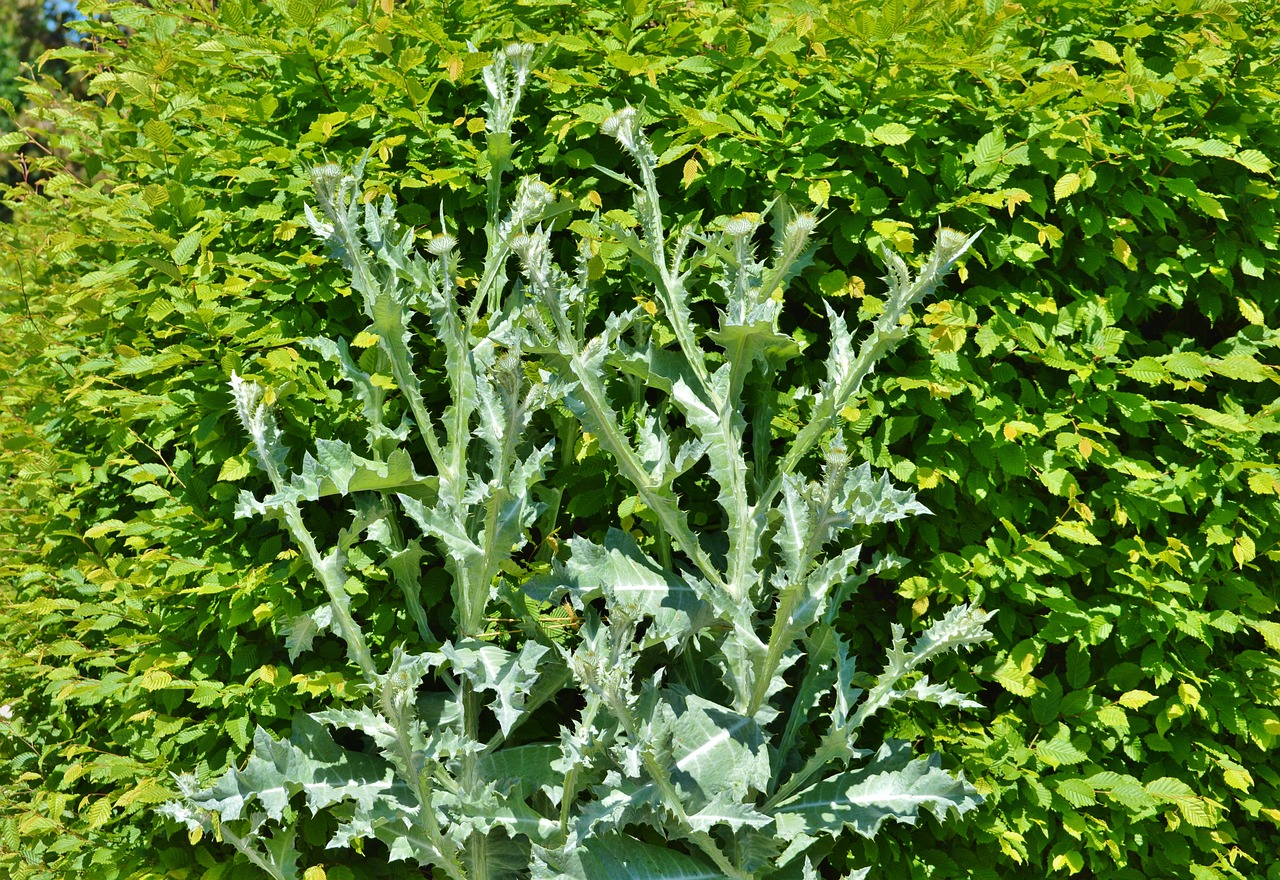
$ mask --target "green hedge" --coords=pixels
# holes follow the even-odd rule
[[[807,306],[784,318],[797,338],[824,352],[821,298],[875,316],[879,246],[912,255],[937,223],[985,232],[953,297],[929,303],[913,337],[846,418],[865,458],[916,488],[937,516],[896,526],[904,576],[871,583],[847,629],[867,657],[891,620],[916,627],[956,599],[998,608],[996,646],[959,676],[990,709],[964,722],[920,712],[885,722],[900,736],[946,747],[989,798],[971,823],[903,829],[849,845],[850,865],[879,862],[871,877],[1280,878],[1280,714],[1277,415],[1277,192],[1270,158],[1280,154],[1276,22],[1268,4],[1075,2],[755,3],[416,3],[176,2],[82,6],[93,46],[55,54],[91,80],[88,101],[71,100],[48,78],[26,86],[30,124],[0,143],[28,180],[5,193],[16,219],[3,232],[0,436],[0,700],[15,716],[0,722],[0,872],[15,877],[235,877],[225,847],[160,825],[151,807],[173,796],[170,770],[214,774],[243,756],[254,724],[281,731],[294,711],[345,698],[337,651],[289,664],[279,629],[321,592],[273,528],[231,516],[238,488],[257,485],[225,385],[233,369],[289,395],[287,431],[299,438],[342,435],[348,409],[298,338],[351,326],[356,313],[340,275],[304,229],[310,166],[327,159],[350,163],[371,149],[370,195],[392,194],[405,221],[428,224],[440,211],[474,229],[486,215],[476,77],[490,50],[517,36],[547,49],[521,129],[537,174],[572,190],[582,212],[628,204],[619,183],[593,168],[621,162],[595,133],[604,116],[626,103],[644,108],[669,191],[706,218],[754,208],[780,195],[823,212],[826,242],[800,282]],[[591,446],[567,438],[560,534],[591,533],[616,510],[628,529],[646,525]],[[345,866],[332,851],[313,851],[330,876],[382,876],[374,858]],[[356,597],[377,639],[394,634],[393,607]],[[779,376],[777,395],[812,375]]]

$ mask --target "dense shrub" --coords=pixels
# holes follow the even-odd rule
[[[329,157],[349,164],[369,149],[368,196],[393,195],[403,221],[426,226],[442,211],[466,228],[483,226],[488,200],[476,78],[490,51],[517,37],[547,46],[535,94],[516,130],[544,178],[573,189],[581,212],[625,204],[618,152],[594,133],[625,102],[645,109],[662,163],[661,184],[706,218],[754,209],[780,195],[823,212],[825,243],[796,285],[807,307],[782,316],[786,332],[824,352],[823,296],[869,319],[879,314],[877,247],[912,257],[937,223],[984,232],[957,295],[930,303],[908,343],[844,415],[860,456],[916,488],[937,517],[893,526],[907,569],[863,588],[880,605],[842,623],[857,653],[871,657],[891,620],[913,627],[957,600],[1000,609],[991,659],[953,672],[990,710],[971,724],[916,711],[885,722],[889,731],[957,756],[989,800],[967,825],[902,829],[850,845],[850,865],[879,863],[878,876],[1276,877],[1280,835],[1277,580],[1276,341],[1276,24],[1267,3],[1138,3],[643,4],[585,10],[572,5],[225,2],[116,4],[58,59],[91,79],[89,101],[69,100],[49,78],[29,87],[25,183],[10,189],[2,259],[4,401],[0,477],[7,545],[0,566],[0,700],[16,717],[0,723],[0,866],[14,876],[221,876],[226,850],[158,824],[149,808],[173,796],[170,769],[214,774],[243,758],[254,724],[282,732],[295,710],[346,700],[348,679],[331,671],[341,648],[289,662],[277,630],[321,595],[307,568],[272,527],[231,517],[239,486],[250,485],[250,457],[224,388],[234,370],[288,395],[286,433],[303,441],[352,429],[327,367],[297,339],[345,335],[358,313],[340,275],[303,231],[310,167]],[[565,437],[558,528],[586,535],[612,520],[647,533],[646,513],[582,436]],[[394,606],[357,596],[378,646],[395,634]],[[767,394],[816,380],[800,361]],[[622,251],[603,249],[610,271],[626,271]],[[342,859],[315,851],[333,877]]]

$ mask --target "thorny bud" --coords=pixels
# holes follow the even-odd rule
[[[750,235],[755,231],[757,224],[751,217],[745,214],[738,214],[726,222],[724,226],[724,232],[732,238],[742,238]]]
[[[783,239],[783,249],[793,259],[804,247],[817,224],[817,220],[812,214],[802,213],[795,216],[785,227]]]
[[[512,209],[512,218],[519,218],[520,223],[537,213],[555,200],[554,193],[546,184],[539,180],[532,178],[524,178],[518,186],[516,199]]]
[[[452,235],[443,232],[442,234],[434,236],[426,243],[426,248],[428,252],[437,257],[443,257],[455,248],[457,241]]]
[[[511,237],[508,243],[512,251],[516,253],[521,259],[527,262],[533,245],[533,237],[524,231]]]
[[[513,350],[506,350],[497,360],[493,368],[502,389],[509,401],[514,400],[520,389],[524,376],[521,366],[521,359],[519,353]]]
[[[616,138],[620,144],[630,152],[634,152],[637,148],[636,138],[638,127],[637,114],[633,107],[627,106],[605,119],[601,127],[603,133]]]
[[[532,44],[523,43],[508,45],[505,50],[505,54],[508,61],[513,67],[517,81],[522,85],[529,75],[535,48]]]
[[[939,229],[936,241],[936,251],[944,263],[950,263],[957,259],[968,245],[970,241],[969,237],[951,228],[943,227]]]
[[[825,488],[829,498],[833,498],[839,494],[847,477],[850,460],[842,431],[838,431],[829,444],[826,451],[824,465]]]
[[[311,172],[312,183],[322,210],[331,216],[335,209],[335,199],[343,174],[341,167],[333,163],[325,163],[314,167]]]

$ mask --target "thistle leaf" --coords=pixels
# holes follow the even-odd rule
[[[942,822],[950,812],[962,814],[975,809],[983,800],[964,779],[943,771],[938,755],[913,759],[911,744],[899,741],[891,741],[883,745],[867,766],[829,778],[799,793],[777,807],[773,814],[778,824],[778,834],[785,838],[800,834],[815,836],[820,832],[835,836],[847,829],[869,838],[874,836],[886,820],[915,824],[920,813],[926,811]]]
[[[491,707],[504,734],[508,734],[522,714],[526,694],[538,676],[537,668],[538,660],[549,650],[546,646],[533,642],[525,642],[517,653],[473,639],[464,639],[456,644],[447,643],[441,647],[441,652],[451,663],[454,670],[467,678],[476,689],[494,692],[497,702]]]
[[[612,527],[607,533],[603,547],[580,537],[569,540],[570,558],[559,575],[541,576],[530,580],[525,587],[530,596],[540,601],[553,601],[559,596],[567,593],[579,609],[600,596],[605,596],[609,608],[626,613],[635,620],[647,619],[653,622],[646,635],[644,645],[665,643],[672,648],[678,639],[700,630],[709,619],[710,610],[687,580],[664,569],[645,555],[631,535]]]

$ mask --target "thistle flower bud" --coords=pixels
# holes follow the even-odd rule
[[[846,446],[843,431],[838,431],[832,439],[825,452],[823,467],[823,490],[826,502],[831,503],[842,491],[848,476],[848,469],[851,460]]]
[[[511,249],[523,260],[528,261],[531,248],[533,247],[533,239],[528,233],[522,232],[511,237],[508,242]]]
[[[633,107],[627,106],[605,119],[601,126],[603,133],[609,136],[615,137],[622,146],[629,151],[634,152],[637,147],[636,136],[638,127],[637,114]]]
[[[750,235],[755,231],[757,224],[749,217],[743,214],[739,214],[727,221],[724,226],[725,233],[731,237],[736,238],[742,238]]]
[[[339,190],[343,177],[343,172],[339,165],[332,163],[325,163],[312,168],[310,177],[321,209],[325,215],[332,219],[336,217]]]
[[[970,243],[969,237],[954,229],[945,227],[939,229],[936,241],[936,251],[939,257],[944,263],[949,264],[958,259],[968,247]]]
[[[802,213],[795,216],[786,226],[784,230],[784,249],[789,253],[797,253],[802,250],[811,234],[816,227],[817,221],[813,215],[808,213]]]
[[[442,234],[434,236],[426,243],[426,248],[428,252],[437,257],[442,257],[449,253],[456,247],[457,241],[454,236],[443,232]]]
[[[523,85],[531,71],[531,67],[535,48],[531,43],[509,44],[504,51],[507,60],[511,65],[518,83]]]

